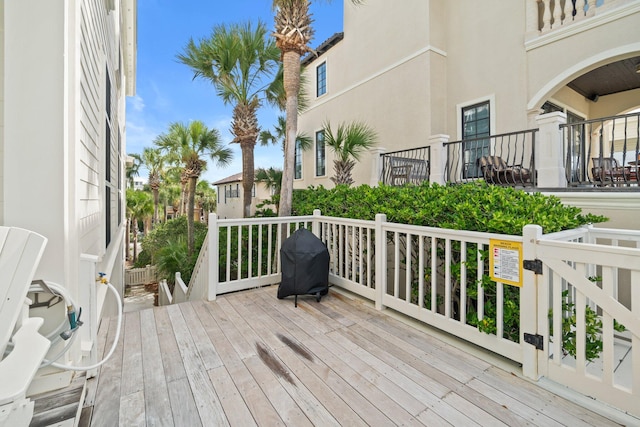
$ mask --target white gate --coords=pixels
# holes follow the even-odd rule
[[[543,237],[538,226],[535,239],[525,239],[525,250],[537,260],[542,273],[537,275],[537,335],[543,343],[543,350],[538,352],[538,371],[540,375],[640,417],[640,313],[640,232],[625,230],[609,230],[584,227],[581,232],[559,233]]]

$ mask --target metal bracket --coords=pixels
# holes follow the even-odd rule
[[[538,259],[534,259],[536,260],[524,260],[523,263],[523,268],[527,270],[533,271],[536,275],[542,275],[542,261]]]
[[[541,335],[536,334],[524,333],[524,341],[532,345],[537,349],[539,350],[543,350],[544,344],[543,346],[544,339],[545,338]]]

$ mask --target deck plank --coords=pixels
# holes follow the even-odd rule
[[[98,372],[91,425],[168,425],[185,426],[240,425],[276,426],[289,425],[417,425],[440,426],[474,425],[607,426],[615,423],[430,335],[423,329],[378,311],[355,297],[332,291],[318,303],[314,300],[301,298],[297,309],[290,299],[276,300],[276,286],[219,296],[215,302],[199,301],[126,314],[121,337],[113,357]],[[102,353],[109,348],[115,334],[115,319],[103,322],[98,343]],[[143,378],[141,388],[136,378]]]
[[[180,305],[171,305],[167,307],[180,353],[182,357],[187,378],[193,391],[193,395],[199,415],[202,421],[203,425],[211,425],[222,426],[229,425],[218,397],[205,370],[204,363],[199,354],[198,349],[189,331],[189,326],[183,317]]]
[[[145,404],[145,413],[149,424],[155,426],[172,426],[172,416],[169,395],[164,368],[162,362],[162,358],[153,309],[147,309],[140,312],[141,347],[142,351],[144,388]]]
[[[198,314],[210,338],[214,344],[224,364],[254,419],[259,425],[272,426],[280,426],[284,425],[282,420],[269,401],[251,374],[234,348],[209,312],[206,302],[193,302],[194,308]]]
[[[171,381],[168,385],[169,398],[171,406],[173,425],[180,426],[199,427],[203,425],[199,415],[196,403],[194,398],[192,389],[186,377]]]
[[[124,348],[122,366],[122,374],[121,395],[124,396],[142,391],[144,387],[142,363],[143,364],[141,343],[140,322],[140,316],[139,312],[133,312],[127,316],[126,328],[121,331],[124,335]]]
[[[118,415],[120,411],[122,366],[124,334],[120,333],[119,342],[110,359],[100,367],[98,381],[97,389],[92,416],[92,426],[98,427],[119,426]],[[106,348],[110,348],[115,338],[117,318],[111,317],[106,344]],[[126,316],[122,323],[123,331],[126,326],[127,322]]]
[[[169,313],[165,306],[154,310],[154,315],[156,323],[156,329],[161,352],[164,371],[167,383],[186,378],[186,374],[182,359],[169,317]]]

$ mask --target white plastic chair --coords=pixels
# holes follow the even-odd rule
[[[26,296],[47,241],[45,237],[24,229],[9,227],[0,227],[0,427],[28,426],[33,415],[33,402],[26,397],[26,392],[49,348],[51,342],[37,332],[44,321],[40,318],[28,318],[29,301]],[[10,340],[14,348],[3,358],[5,351]]]

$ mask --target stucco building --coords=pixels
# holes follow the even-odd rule
[[[297,155],[295,188],[305,188],[310,185],[332,187],[332,154],[323,146],[321,127],[326,120],[335,125],[341,122],[363,121],[379,133],[379,146],[363,156],[354,169],[355,183],[376,185],[381,179],[380,154],[430,146],[436,140],[446,144],[450,142],[540,128],[537,118],[543,112],[561,112],[564,121],[569,123],[624,114],[638,110],[640,102],[640,1],[604,0],[581,2],[539,0],[466,2],[438,0],[406,0],[400,5],[382,0],[371,0],[357,7],[345,0],[344,11],[344,31],[324,42],[316,52],[303,60],[311,106],[299,117],[299,130],[315,137],[314,149]],[[582,181],[587,183],[593,166],[591,158],[599,156],[596,145],[597,127],[592,127],[594,149],[559,166],[540,160],[536,165],[538,179],[563,174],[570,165],[584,176]],[[599,149],[630,166],[638,152],[636,119],[625,119],[628,132],[625,145],[618,143]],[[462,179],[478,176],[477,161],[481,154],[494,154],[495,149],[486,138],[485,146],[472,150],[465,147],[458,155]],[[452,155],[445,153],[447,164],[436,165],[433,161],[434,151],[432,146],[431,179],[437,169],[445,182],[451,180]],[[640,199],[625,195],[625,200],[612,201],[624,211],[630,209],[629,199],[639,208]],[[609,199],[595,204],[595,208],[613,206]],[[637,189],[637,172],[634,168],[631,186]]]

